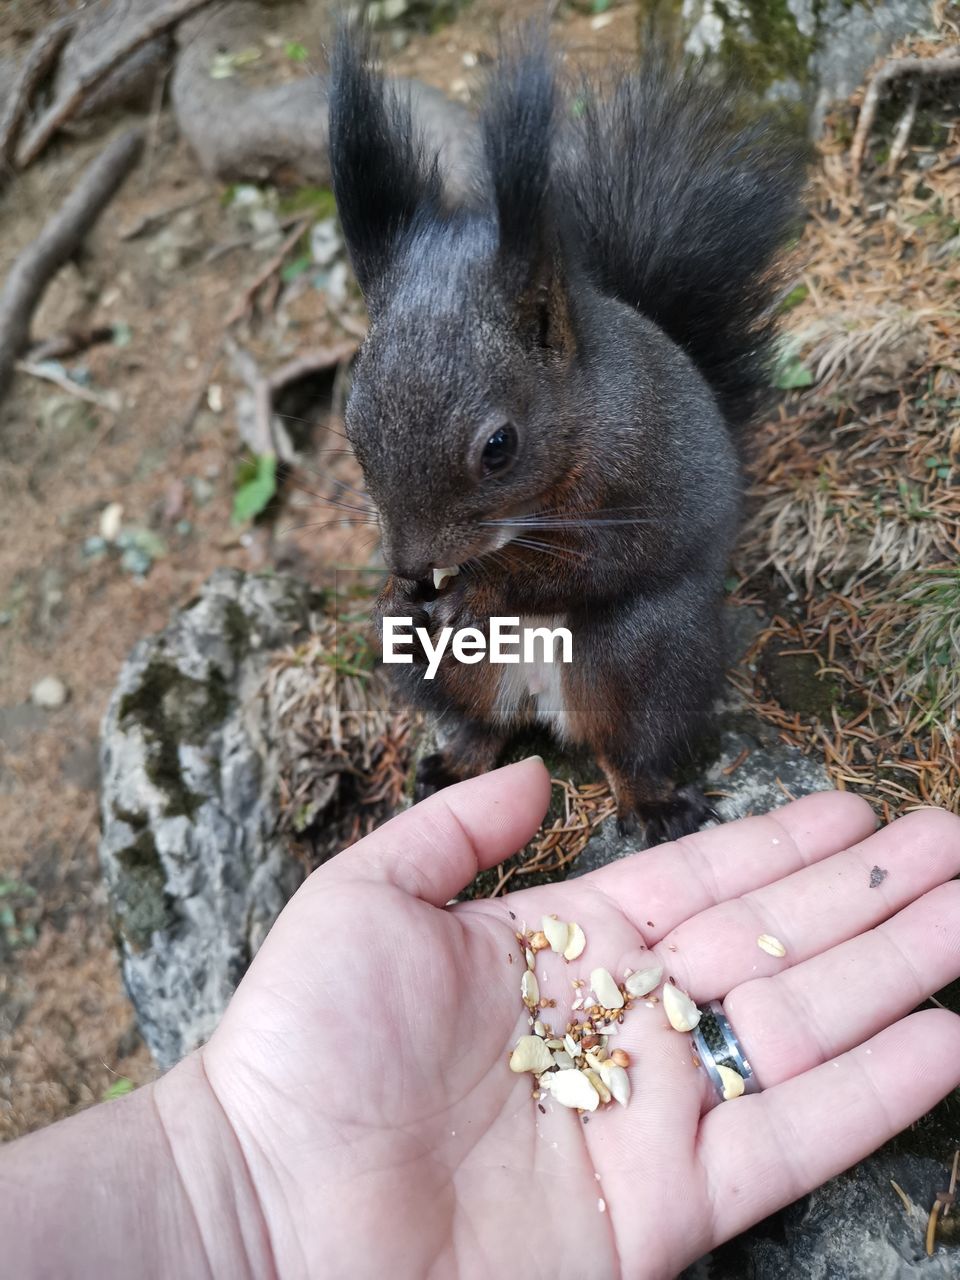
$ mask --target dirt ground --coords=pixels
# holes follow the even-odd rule
[[[293,528],[271,533],[231,523],[236,465],[246,451],[236,420],[249,389],[222,349],[225,318],[278,250],[275,242],[234,244],[246,231],[231,194],[203,177],[165,107],[151,118],[147,154],[88,242],[81,260],[65,269],[52,285],[33,326],[35,338],[49,337],[73,325],[113,325],[120,336],[65,362],[97,393],[120,393],[120,411],[101,409],[36,378],[20,375],[0,415],[0,1136],[9,1139],[101,1098],[109,1089],[145,1082],[153,1071],[121,983],[97,861],[97,729],[120,665],[140,636],[160,628],[216,566],[279,567],[318,579],[331,561],[370,555],[369,531],[318,527],[330,517],[312,496],[309,474],[289,497]],[[337,305],[295,277],[259,296],[252,315],[235,327],[236,341],[267,371],[303,350],[358,338],[364,318],[354,293]],[[479,0],[433,35],[415,35],[391,57],[391,65],[466,101],[478,92],[484,59],[494,50],[501,15],[519,16],[517,6]],[[13,188],[3,209],[0,279],[111,132],[126,123],[118,119],[63,139]],[[623,5],[598,22],[587,13],[563,10],[561,40],[586,62],[631,51],[635,36],[635,12]],[[343,447],[331,422],[331,434],[313,439],[314,461],[321,481],[359,482],[353,462],[335,451]],[[22,50],[45,5],[20,3],[0,18],[0,53]],[[30,691],[48,675],[61,680],[69,697],[54,710],[33,705]],[[128,533],[127,553],[104,533],[104,511],[121,503],[120,526]],[[145,218],[160,214],[159,224],[132,235]]]

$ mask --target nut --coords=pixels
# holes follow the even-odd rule
[[[596,1110],[600,1101],[600,1095],[585,1073],[576,1069],[554,1073],[541,1080],[541,1087],[548,1082],[553,1099],[562,1106],[591,1112]]]
[[[521,996],[524,1003],[529,1008],[534,1008],[538,1006],[540,998],[539,986],[535,974],[529,969],[524,972],[521,982]]]
[[[542,930],[552,950],[559,954],[563,954],[564,949],[567,945],[569,938],[570,927],[566,922],[560,921],[553,916],[543,916],[542,921]]]
[[[557,1050],[552,1056],[554,1064],[561,1070],[573,1069],[575,1065],[573,1058],[564,1050]]]
[[[591,986],[603,1009],[619,1009],[623,1007],[624,998],[617,984],[608,970],[604,968],[597,968],[592,971],[590,981]]]
[[[534,971],[536,963],[534,952],[528,947],[525,950],[525,957],[527,968]]]
[[[531,934],[529,941],[529,945],[531,950],[538,952],[549,947],[549,942],[545,934],[542,930],[538,930]]]
[[[510,1058],[509,1064],[511,1071],[518,1073],[531,1072],[538,1074],[550,1068],[553,1064],[552,1055],[542,1039],[537,1036],[527,1035],[520,1037]]]
[[[720,1076],[723,1087],[723,1100],[731,1100],[744,1094],[745,1084],[743,1077],[733,1069],[721,1064],[717,1064],[717,1070]]]
[[[671,1025],[676,1031],[687,1032],[693,1030],[699,1023],[701,1016],[701,1012],[691,998],[672,983],[668,983],[663,986],[662,998],[664,1010]]]
[[[643,997],[656,988],[662,980],[663,970],[662,966],[658,965],[632,972],[625,980],[624,986],[628,995],[635,998]]]
[[[583,931],[577,923],[571,922],[569,926],[569,938],[563,950],[563,956],[568,962],[579,958],[586,946],[586,939]]]
[[[786,954],[786,949],[780,940],[773,936],[768,934],[761,934],[757,939],[757,945],[768,954],[778,958],[783,958]]]
[[[618,1048],[613,1050],[610,1056],[615,1065],[622,1068],[627,1068],[630,1064],[630,1058],[627,1052],[622,1049]]]
[[[574,1059],[581,1055],[582,1051],[580,1045],[573,1038],[570,1034],[566,1034],[564,1038],[564,1047],[567,1053]]]
[[[545,1025],[542,1021],[538,1020],[534,1022],[534,1034],[539,1037],[546,1037],[547,1034]]]

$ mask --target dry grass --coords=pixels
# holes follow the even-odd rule
[[[846,144],[853,107],[836,112],[812,184],[810,217],[798,252],[803,286],[788,317],[790,358],[806,371],[812,385],[787,397],[777,417],[762,428],[752,469],[752,512],[739,553],[740,598],[788,594],[784,607],[754,647],[752,659],[771,641],[818,654],[823,678],[840,682],[842,694],[828,722],[792,715],[769,698],[761,677],[742,670],[733,679],[761,715],[804,750],[821,750],[836,785],[855,787],[878,799],[887,817],[929,803],[960,811],[960,244],[960,97],[955,83],[926,107],[940,134],[936,143],[914,147],[895,175],[865,171],[863,188],[850,181]],[[957,39],[946,19],[941,41],[906,44],[898,53],[928,54]],[[873,151],[882,157],[883,135],[879,128]]]

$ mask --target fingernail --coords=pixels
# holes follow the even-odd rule
[[[539,755],[531,755],[523,759],[523,763],[534,761],[539,762],[542,766],[544,763],[543,758]]]

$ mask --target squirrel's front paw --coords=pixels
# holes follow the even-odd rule
[[[676,789],[668,799],[645,804],[639,807],[637,816],[644,822],[647,839],[650,845],[671,841],[699,830],[706,821],[718,819],[718,814],[700,790],[694,786],[685,786]]]
[[[414,785],[414,798],[417,803],[432,794],[462,780],[449,769],[443,753],[435,752],[423,758],[417,768]]]

